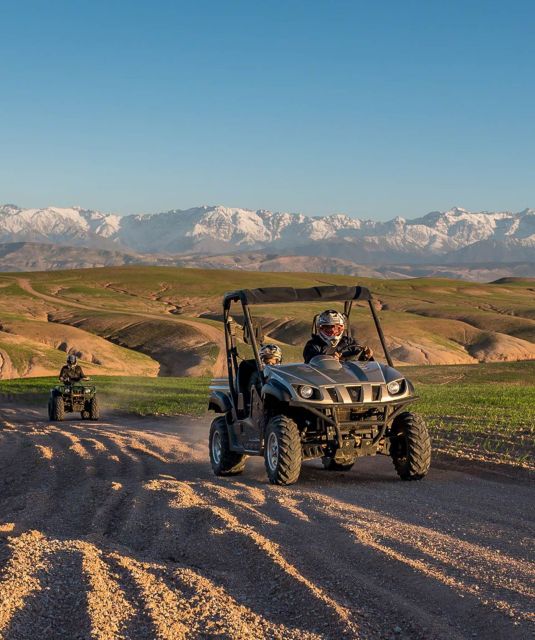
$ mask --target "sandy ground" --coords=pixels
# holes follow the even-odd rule
[[[334,638],[509,639],[533,637],[533,489],[526,476],[500,474],[484,469],[437,462],[423,483],[398,482],[388,458],[364,459],[349,473],[323,471],[317,461],[305,464],[299,484],[285,489],[267,484],[261,459],[250,459],[242,477],[220,479],[211,475],[206,446],[208,419],[136,419],[117,415],[98,423],[71,421],[48,425],[43,412],[4,406],[0,411],[0,639],[155,639]]]

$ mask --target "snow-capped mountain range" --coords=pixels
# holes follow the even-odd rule
[[[23,209],[13,205],[2,205],[0,209],[0,242],[34,242],[107,249],[146,254],[223,254],[260,250],[289,255],[309,255],[342,258],[370,264],[389,263],[458,262],[535,261],[535,209],[526,209],[520,212],[472,212],[456,207],[444,212],[432,212],[420,218],[408,219],[398,217],[386,222],[358,219],[339,214],[320,217],[218,206],[206,206],[153,214],[120,216],[76,207],[66,208]]]

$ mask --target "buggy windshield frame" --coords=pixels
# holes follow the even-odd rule
[[[297,289],[292,287],[273,287],[236,290],[225,294],[223,300],[223,319],[225,331],[225,337],[229,384],[233,396],[237,397],[236,378],[238,366],[236,337],[230,312],[232,303],[240,303],[242,307],[244,320],[247,326],[251,345],[258,370],[263,378],[263,367],[259,355],[259,348],[254,329],[254,325],[250,310],[250,305],[295,303],[306,302],[344,302],[344,312],[349,321],[352,306],[355,301],[364,301],[368,303],[382,348],[388,364],[393,365],[373,302],[373,296],[367,287],[357,286],[322,285],[308,288]]]

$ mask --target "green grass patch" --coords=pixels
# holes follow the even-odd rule
[[[425,416],[432,435],[435,449],[466,457],[481,458],[524,465],[533,469],[535,462],[534,452],[535,420],[535,361],[509,363],[494,363],[475,365],[432,366],[404,368],[404,372],[415,384],[420,400],[414,407],[417,412]]]
[[[92,376],[91,383],[96,385],[99,399],[103,410],[118,410],[140,415],[202,415],[207,409],[209,378],[177,378],[169,377],[163,378]],[[40,405],[45,409],[50,389],[58,383],[57,377],[41,377],[39,378],[22,378],[0,381],[0,394],[6,399],[34,405]]]

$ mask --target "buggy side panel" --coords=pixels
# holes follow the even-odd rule
[[[209,403],[208,409],[216,412],[217,413],[226,413],[230,411],[232,407],[228,392],[221,391],[217,391],[213,390],[210,394]]]
[[[263,396],[271,396],[277,400],[283,402],[289,402],[291,398],[289,391],[280,383],[276,380],[271,380],[263,387],[262,392]]]

